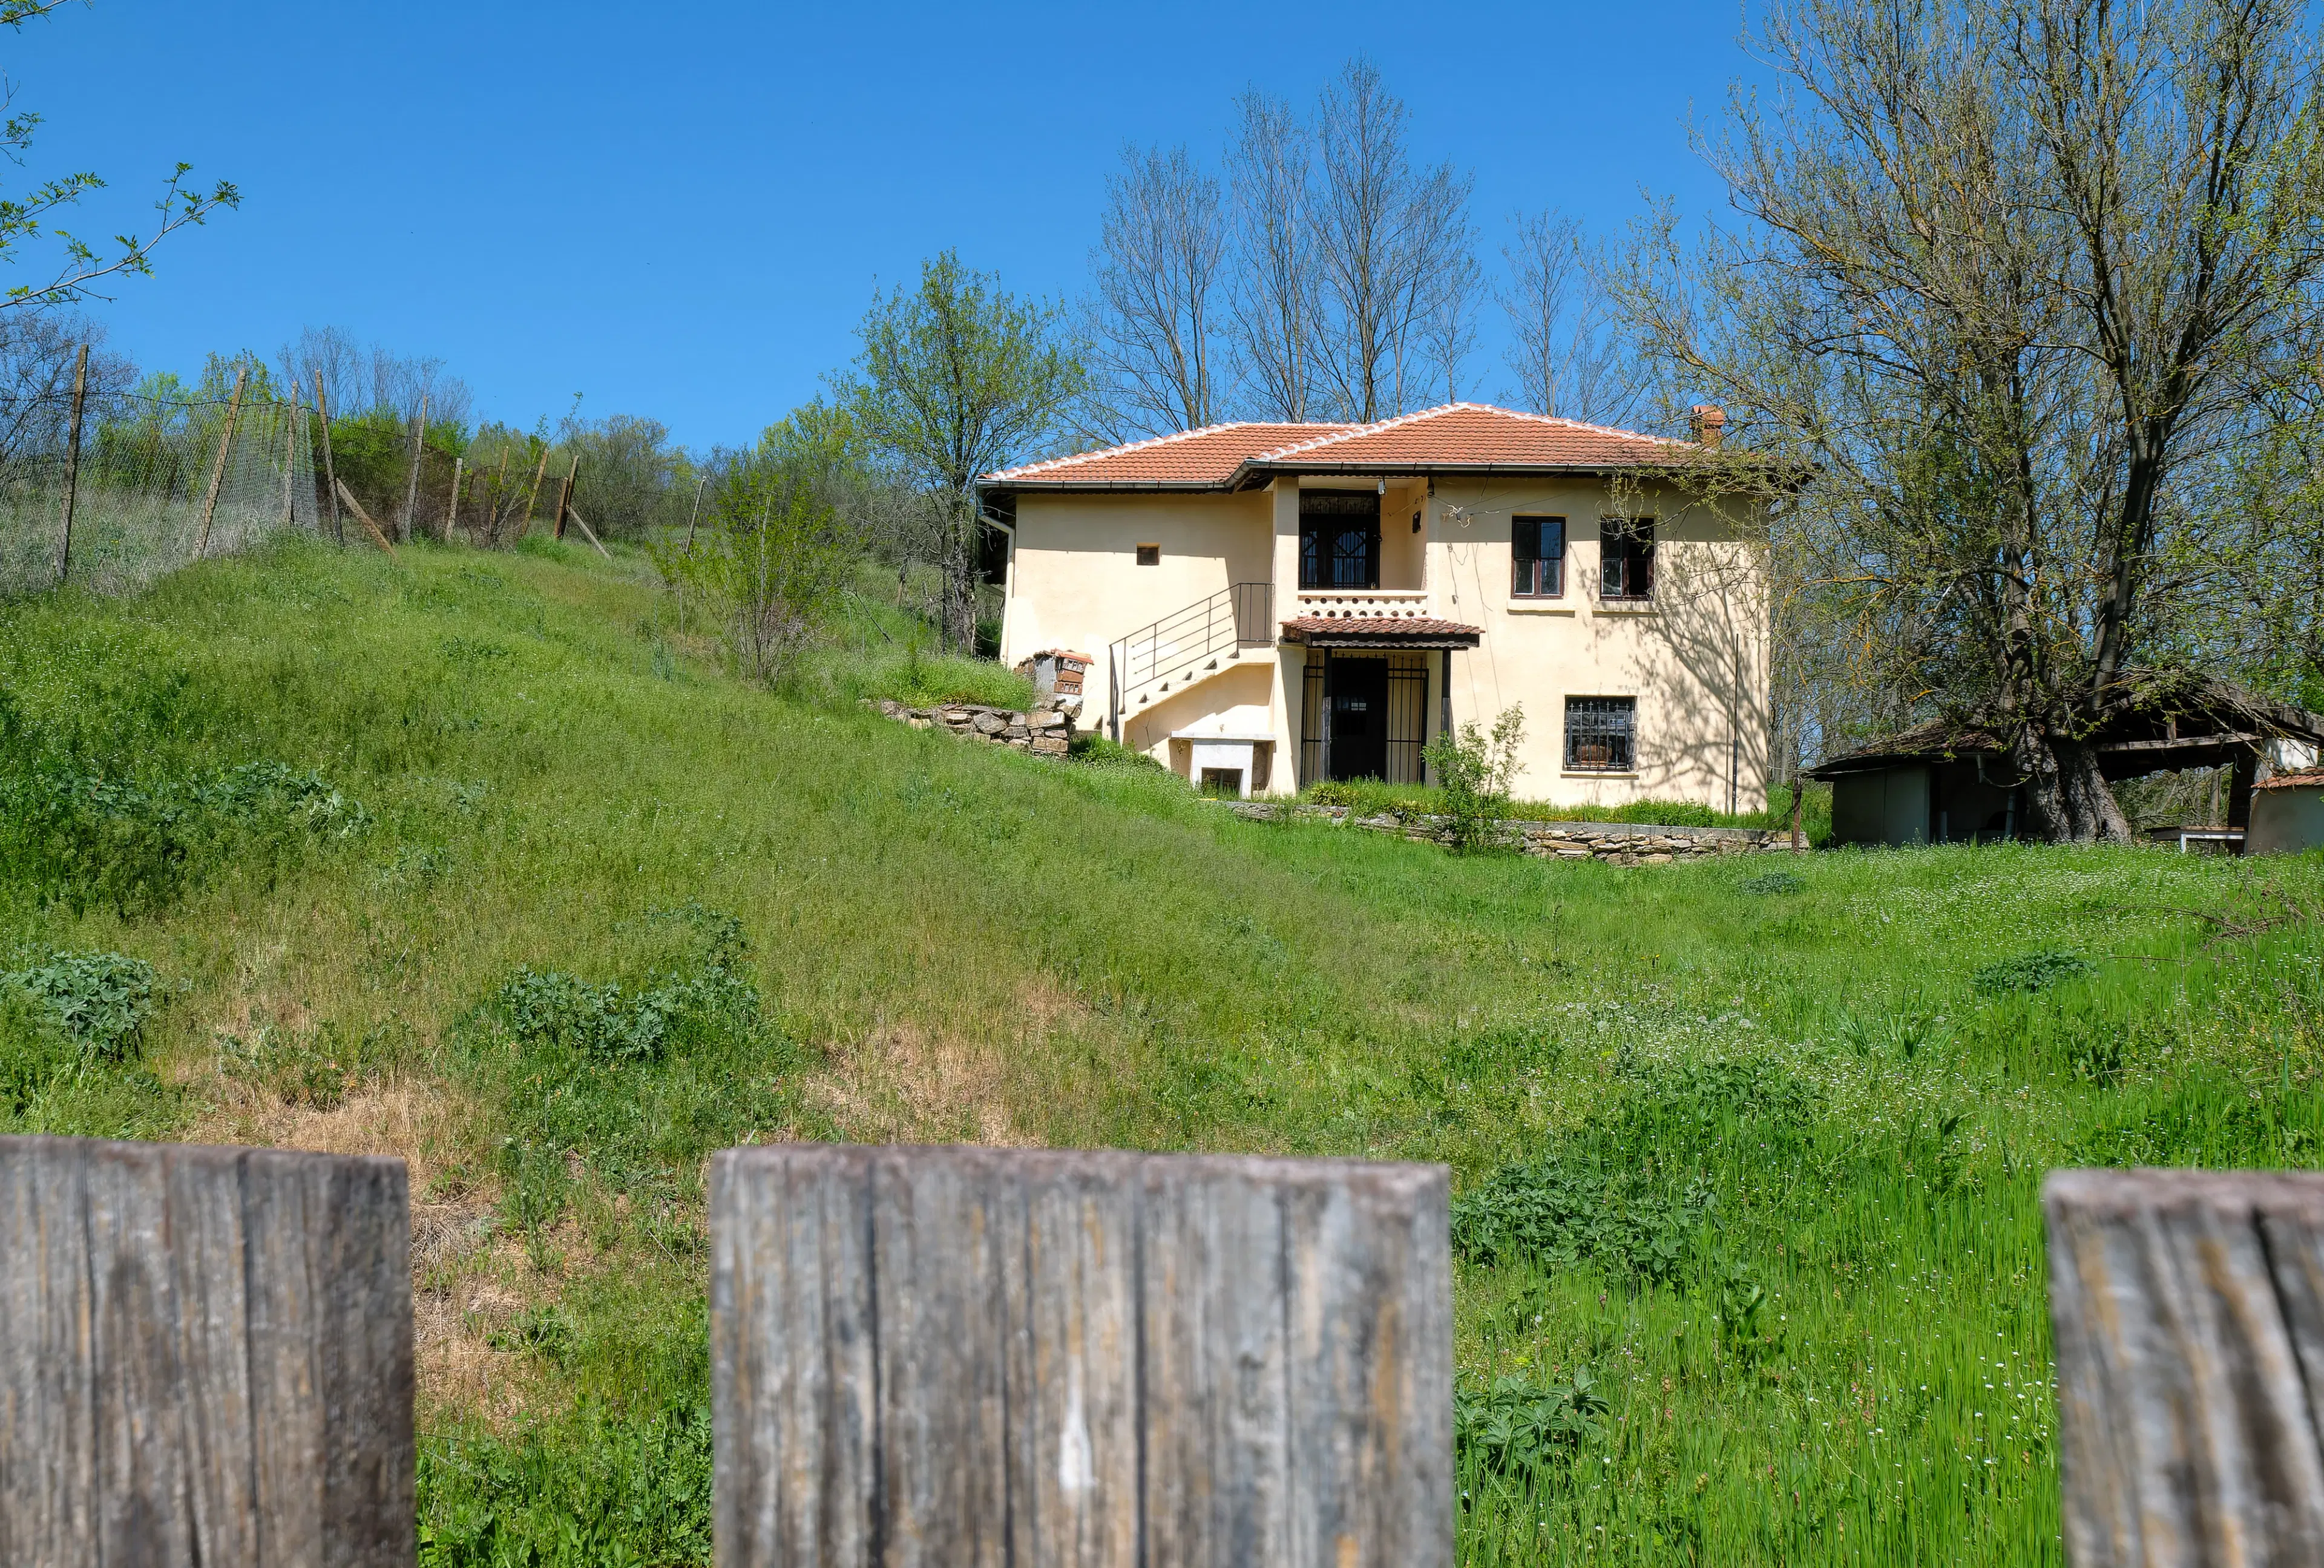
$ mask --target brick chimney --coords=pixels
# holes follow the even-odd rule
[[[1691,438],[1699,445],[1715,449],[1721,446],[1726,419],[1723,410],[1719,405],[1699,404],[1692,407],[1689,424]]]

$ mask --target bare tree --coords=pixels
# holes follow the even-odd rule
[[[1446,164],[1416,171],[1406,150],[1406,111],[1368,60],[1352,60],[1320,98],[1316,137],[1322,177],[1313,205],[1323,321],[1319,365],[1341,412],[1366,422],[1406,410],[1408,392],[1423,385],[1415,334],[1466,256],[1471,230],[1465,213],[1472,181]]]
[[[1515,217],[1512,238],[1501,250],[1508,271],[1497,294],[1511,331],[1504,362],[1517,381],[1509,400],[1535,411],[1601,424],[1622,425],[1635,419],[1639,397],[1618,335],[1612,327],[1589,266],[1579,220],[1548,210]]]
[[[278,350],[277,361],[287,383],[301,384],[309,401],[319,385],[334,415],[361,412],[368,379],[367,356],[348,331],[334,327],[303,328],[297,341]]]
[[[1091,369],[1105,394],[1140,434],[1190,429],[1216,422],[1219,415],[1217,299],[1227,240],[1219,181],[1195,167],[1185,148],[1124,150],[1122,170],[1108,180],[1108,204],[1093,263],[1098,309]]]
[[[1721,396],[1761,446],[1814,466],[1819,482],[1801,522],[1812,532],[1819,576],[1845,599],[1879,685],[1940,715],[2003,735],[2026,793],[2032,831],[2058,840],[2124,839],[2128,827],[2101,771],[2091,733],[2126,702],[2164,695],[2193,674],[2168,632],[2200,584],[2173,566],[2232,546],[2203,501],[2261,417],[2251,391],[2313,350],[2309,304],[2324,277],[2324,149],[2319,149],[2319,60],[2297,0],[1911,0],[1871,9],[1843,0],[1802,0],[1765,24],[1762,50],[1794,90],[1768,108],[1738,94],[1732,138],[1711,152],[1748,224],[1688,254],[1667,212],[1644,230],[1614,281],[1625,311],[1670,375]]]
[[[1481,268],[1464,247],[1452,256],[1433,281],[1425,313],[1419,324],[1418,338],[1434,385],[1441,387],[1444,402],[1461,401],[1467,360],[1476,346],[1478,304],[1486,291]]]
[[[1310,189],[1313,152],[1309,134],[1287,104],[1253,89],[1237,100],[1238,123],[1230,157],[1235,243],[1231,290],[1231,329],[1234,361],[1244,402],[1260,418],[1296,423],[1316,418],[1318,276]]]

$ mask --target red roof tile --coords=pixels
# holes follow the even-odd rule
[[[984,483],[1013,482],[1029,484],[1215,487],[1231,479],[1243,462],[1257,455],[1354,426],[1270,423],[1232,423],[1217,425],[1063,458],[1028,465],[984,475]]]
[[[2313,788],[2324,787],[2324,770],[2311,770],[2303,771],[2277,774],[2254,786],[2261,789]]]
[[[1282,622],[1283,641],[1303,642],[1316,635],[1338,637],[1409,637],[1436,639],[1482,639],[1481,628],[1429,617],[1413,616],[1333,616],[1307,615]]]
[[[1032,488],[1232,488],[1262,482],[1276,474],[1365,472],[1595,470],[1676,461],[1700,449],[1691,443],[1478,404],[1453,403],[1367,425],[1227,424],[986,475],[984,484]]]

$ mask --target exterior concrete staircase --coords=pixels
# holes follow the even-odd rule
[[[1109,717],[1111,737],[1120,741],[1124,720],[1157,701],[1237,667],[1245,650],[1273,647],[1271,583],[1237,583],[1111,643],[1109,650]]]

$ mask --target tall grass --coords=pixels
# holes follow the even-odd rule
[[[542,546],[495,556],[417,547],[387,558],[292,547],[180,572],[125,603],[67,594],[0,606],[0,783],[48,814],[0,814],[0,973],[30,973],[58,954],[126,954],[161,976],[138,1049],[95,1058],[50,1039],[38,1003],[0,986],[1,1059],[24,1065],[0,1127],[387,1147],[412,1159],[422,1343],[423,1520],[429,1563],[706,1561],[703,1158],[724,1143],[785,1137],[945,1139],[1357,1155],[1450,1162],[1462,1208],[1455,1308],[1462,1411],[1463,1562],[2057,1562],[2057,1483],[2036,1185],[2061,1162],[2317,1163],[2324,940],[2283,912],[2324,887],[2324,864],[2003,847],[1831,853],[1794,863],[1795,883],[1720,862],[1631,869],[1490,856],[1213,812],[1155,770],[1051,763],[893,724],[845,700],[892,678],[835,663],[821,694],[766,694],[724,676],[697,632],[679,636],[639,565]]]

